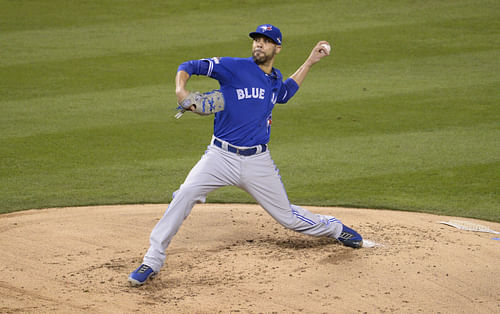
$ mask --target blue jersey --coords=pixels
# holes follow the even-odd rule
[[[299,87],[295,81],[289,78],[284,83],[281,72],[273,67],[271,74],[267,74],[250,58],[234,58],[224,57],[189,61],[180,65],[178,71],[183,70],[192,75],[204,75],[218,80],[225,102],[225,109],[215,114],[214,125],[214,135],[219,138],[236,146],[252,146],[269,143],[272,115],[275,103],[285,103],[295,94]]]

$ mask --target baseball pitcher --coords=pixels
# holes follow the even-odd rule
[[[154,228],[150,236],[150,246],[144,257],[142,264],[129,275],[129,282],[133,285],[141,285],[158,273],[162,267],[166,258],[166,250],[177,231],[196,203],[204,202],[208,193],[218,188],[230,185],[238,187],[250,194],[276,221],[285,227],[307,235],[336,239],[346,246],[357,248],[362,247],[362,238],[357,232],[346,226],[334,217],[312,213],[301,207],[290,203],[278,170],[271,157],[268,145],[271,132],[272,111],[276,103],[286,103],[295,95],[313,65],[331,53],[329,42],[321,41],[317,43],[304,63],[295,73],[285,80],[279,70],[273,67],[275,59],[282,49],[282,35],[278,27],[265,23],[249,34],[252,39],[252,57],[247,58],[217,57],[184,62],[179,67],[175,78],[176,94],[179,106],[178,118],[185,112],[192,112],[205,115],[214,114],[214,133],[205,153],[192,169],[183,183],[173,194],[173,198],[163,216]],[[191,92],[187,88],[187,83],[192,75],[202,75],[217,80],[221,88],[208,93]]]

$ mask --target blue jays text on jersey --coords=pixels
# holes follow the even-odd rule
[[[270,138],[271,116],[275,103],[286,103],[297,91],[299,87],[295,81],[290,78],[284,81],[281,72],[273,67],[271,74],[267,74],[250,58],[236,58],[224,57],[186,61],[177,68],[186,72],[190,75],[205,75],[218,81],[225,100],[225,110],[215,113],[214,126],[214,135],[218,138],[237,146],[254,146],[268,143]]]

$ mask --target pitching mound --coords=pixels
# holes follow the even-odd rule
[[[128,274],[140,264],[148,246],[150,232],[165,210],[166,205],[138,205],[47,209],[0,215],[0,312],[122,313],[131,312],[211,313],[218,312],[334,313],[381,312],[416,313],[500,313],[500,241],[491,233],[465,231],[436,222],[454,218],[415,213],[361,209],[308,207],[311,211],[333,215],[357,230],[366,238],[383,246],[353,250],[324,239],[309,237],[284,229],[257,205],[197,205],[172,242],[166,264],[158,276],[146,285],[138,288],[130,287],[127,281]],[[481,224],[499,232],[500,224],[459,218]]]

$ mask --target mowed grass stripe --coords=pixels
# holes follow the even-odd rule
[[[188,52],[200,46],[217,43],[229,45],[249,39],[246,35],[247,29],[238,34],[232,32],[223,37],[213,35],[222,33],[226,27],[221,25],[213,25],[209,32],[201,34],[198,27],[192,26],[188,28],[181,24],[181,19],[177,23],[171,19],[149,19],[134,23],[130,22],[119,24],[102,24],[76,28],[71,27],[56,29],[6,33],[7,44],[4,51],[6,57],[0,61],[0,65],[6,67],[26,64],[54,62],[61,62],[80,59],[97,59],[105,57],[120,58],[121,55],[139,55],[161,54],[172,51],[177,55],[179,51]]]
[[[28,99],[14,100],[1,102],[3,114],[0,118],[0,131],[4,140],[13,137],[22,137],[70,131],[77,129],[85,129],[145,122],[159,122],[166,123],[167,119],[175,114],[175,95],[171,84],[163,84],[97,92],[89,92],[85,93],[43,97]]]
[[[320,96],[327,95],[342,99],[347,95],[358,98],[360,89],[370,90],[370,95],[378,95],[434,88],[459,87],[491,82],[500,85],[500,80],[496,74],[500,66],[490,63],[498,54],[500,50],[493,50],[470,53],[457,53],[452,55],[358,65],[350,67],[338,64],[336,60],[327,60],[322,68],[314,69],[315,73],[302,89],[297,98],[318,92]],[[178,63],[183,61],[174,60],[166,54],[151,55],[131,55],[116,57],[107,57],[74,61],[5,67],[0,70],[8,79],[0,84],[0,91],[2,95],[2,101],[45,97],[54,95],[79,94],[87,92],[102,91],[170,83],[173,79]],[[318,85],[318,89],[306,87],[309,85]],[[284,76],[292,74],[284,71]]]
[[[3,33],[5,44],[0,61],[0,66],[5,66],[71,60],[75,58],[95,58],[125,54],[148,54],[152,52],[173,49],[189,51],[208,44],[215,43],[244,47],[244,41],[249,30],[254,28],[254,24],[232,25],[233,32],[227,32],[227,26],[219,24],[204,25],[203,21],[193,19],[188,29],[182,23],[187,17],[177,18],[153,18],[134,21],[95,24],[82,27],[62,27],[43,30],[13,31]],[[350,51],[350,59],[357,63],[359,59],[386,58],[399,58],[401,49],[416,55],[433,54],[462,46],[463,50],[484,49],[490,47],[492,42],[498,42],[498,32],[493,31],[487,35],[476,30],[493,26],[487,15],[468,17],[444,18],[436,14],[430,21],[413,20],[408,18],[386,20],[382,22],[378,19],[366,20],[347,20],[340,22],[337,17],[326,33],[324,21],[315,21],[306,28],[288,25],[283,28],[286,40],[285,48],[304,53],[300,43],[307,39],[313,41],[326,38],[341,47],[347,44],[363,45],[366,49]],[[387,34],[382,42],[378,39],[381,34]],[[206,31],[200,34],[199,27],[205,27]],[[500,22],[492,21],[496,25]]]
[[[73,169],[98,165],[135,162],[152,159],[175,158],[185,155],[198,159],[201,152],[199,145],[208,145],[211,137],[211,130],[207,130],[205,137],[199,137],[186,144],[182,142],[185,131],[179,128],[168,131],[163,127],[163,123],[153,122],[145,123],[127,123],[122,125],[83,129],[47,134],[42,134],[2,141],[3,145],[7,144],[10,149],[3,151],[3,162],[0,168],[4,170],[4,176],[18,175],[11,170],[18,169],[28,173],[42,174],[48,171],[56,172],[61,169]]]
[[[178,187],[189,170],[200,157],[210,139],[210,125],[207,123],[207,130],[196,132],[196,128],[190,129],[190,134],[193,138],[186,142],[186,129],[165,130],[165,121],[161,122],[127,123],[97,128],[84,128],[12,139],[6,146],[10,149],[2,151],[2,163],[0,167],[0,176],[7,189],[2,190],[2,208],[10,209],[25,208],[26,204],[31,208],[51,206],[57,204],[64,206],[91,204],[158,202],[166,202],[170,200],[171,194]]]
[[[283,171],[284,165],[290,165],[286,170],[294,178],[302,173],[308,176],[310,170],[314,173],[331,174],[327,177],[322,176],[323,181],[361,177],[365,177],[369,174],[375,176],[410,171],[424,171],[470,164],[493,163],[500,160],[500,130],[491,125],[478,125],[474,127],[450,128],[425,132],[412,132],[396,134],[385,134],[337,137],[333,136],[328,139],[324,137],[313,141],[297,136],[296,142],[282,143],[278,146],[272,145],[273,154],[280,162]],[[291,156],[286,156],[287,151],[293,150],[293,147],[301,147]],[[294,158],[310,161],[303,164],[294,163]]]
[[[292,150],[296,147],[301,147],[301,151],[289,158],[279,157],[295,165],[294,158],[303,154],[308,159],[320,156],[313,164],[322,165],[326,158],[332,164],[349,162],[361,174],[367,172],[378,173],[377,165],[385,164],[391,170],[398,165],[415,168],[444,167],[450,165],[480,161],[487,162],[498,160],[500,155],[500,133],[496,122],[491,124],[477,124],[471,127],[454,127],[424,131],[389,134],[377,134],[341,137],[335,130],[326,128],[319,134],[301,134],[294,131],[291,137],[270,142],[278,156]],[[82,162],[86,164],[103,163],[112,159],[124,161],[128,158],[138,159],[151,158],[159,158],[170,149],[182,148],[185,154],[197,153],[199,146],[208,141],[211,130],[211,120],[197,120],[184,126],[196,135],[206,134],[192,140],[192,146],[184,144],[183,137],[186,129],[180,125],[167,126],[160,122],[149,121],[142,123],[131,122],[115,125],[65,130],[59,132],[33,135],[1,140],[2,147],[10,147],[3,150],[4,161],[2,165],[7,173],[11,167],[43,171],[57,167],[80,167]],[[309,164],[295,166],[298,172],[303,171],[302,167],[310,168]],[[353,177],[353,172],[344,174]],[[142,152],[147,152],[148,156],[142,156]],[[196,124],[199,128],[190,128]],[[15,164],[21,163],[22,167]]]
[[[328,61],[322,68],[314,69],[314,73],[301,89],[301,93],[297,94],[297,99],[307,98],[314,102],[327,101],[333,99],[355,99],[372,96],[385,96],[390,97],[395,94],[405,93],[426,92],[441,89],[445,91],[452,91],[455,87],[460,95],[476,96],[479,100],[483,97],[493,97],[490,95],[474,94],[475,86],[500,86],[500,79],[497,74],[500,69],[500,65],[491,62],[500,52],[500,50],[493,50],[470,53],[459,53],[443,56],[424,57],[349,66],[338,64],[334,60]],[[444,95],[454,98],[453,93]],[[311,97],[314,93],[318,97]]]
[[[71,58],[75,56],[93,57],[128,52],[147,51],[170,46],[181,42],[190,43],[191,47],[223,39],[233,43],[256,25],[252,19],[242,19],[242,10],[246,10],[244,16],[253,16],[257,13],[264,19],[270,17],[282,26],[286,39],[296,36],[311,35],[311,30],[319,31],[328,28],[334,33],[360,29],[360,35],[351,38],[375,39],[370,33],[371,28],[376,29],[380,26],[399,26],[386,39],[390,40],[406,28],[405,24],[415,24],[408,42],[417,38],[435,39],[446,34],[425,31],[426,25],[434,23],[443,23],[451,31],[468,31],[463,21],[470,20],[469,24],[483,27],[480,23],[499,15],[493,9],[499,5],[493,1],[482,1],[479,8],[469,1],[454,1],[436,3],[431,1],[414,3],[405,1],[369,4],[363,1],[346,3],[315,1],[288,1],[285,6],[278,1],[273,2],[257,1],[251,3],[240,3],[236,6],[220,0],[217,6],[192,1],[172,2],[165,4],[147,1],[137,5],[129,1],[108,1],[101,3],[85,3],[61,1],[50,1],[50,3],[24,2],[22,6],[9,3],[1,3],[0,24],[4,30],[5,52],[0,63],[6,65]],[[207,23],[198,17],[201,6],[207,16],[224,11],[222,22]],[[258,3],[265,3],[269,12],[261,12]],[[279,17],[272,13],[274,9],[283,12]],[[311,19],[307,12],[314,12],[315,19]],[[189,28],[184,24],[189,20]],[[229,26],[233,31],[227,32]]]
[[[97,163],[82,162],[77,155],[74,160],[75,167],[71,168],[55,166],[53,170],[43,166],[45,161],[40,162],[41,167],[36,172],[29,169],[11,169],[12,173],[16,172],[20,175],[1,178],[3,182],[8,185],[10,189],[2,191],[2,211],[9,211],[26,208],[27,204],[32,208],[43,208],[53,206],[66,206],[138,203],[165,203],[171,200],[171,193],[178,188],[194,163],[194,154],[188,155],[180,155],[173,157],[169,154],[164,154],[161,159],[147,159],[128,160],[110,158],[101,164]]]
[[[323,98],[315,99],[302,96],[290,104],[278,106],[273,115],[273,136],[272,143],[291,143],[298,138],[308,139],[311,144],[339,137],[364,136],[368,137],[389,134],[399,134],[407,132],[431,132],[445,128],[456,127],[475,127],[482,124],[489,124],[493,132],[499,120],[496,92],[498,88],[496,84],[487,85],[471,86],[467,88],[432,89],[427,91],[370,97],[370,91],[363,91],[360,86],[358,93],[359,99],[337,101],[334,95],[330,101],[322,101]],[[304,128],[308,128],[307,132],[300,132]],[[483,131],[488,134],[490,128]]]
[[[461,166],[421,171],[405,171],[383,175],[341,179],[326,183],[319,188],[313,184],[297,186],[287,184],[288,191],[293,201],[304,201],[308,204],[323,205],[334,203],[341,206],[365,207],[368,202],[373,208],[382,208],[428,212],[443,215],[460,216],[498,221],[500,220],[498,190],[492,182],[498,182],[499,174],[491,169],[499,169],[500,161],[491,163],[469,164]],[[303,193],[311,188],[312,193]]]
[[[498,116],[494,114],[497,102],[495,92],[499,89],[496,84],[445,89],[435,88],[427,91],[381,96],[372,96],[372,92],[359,90],[355,97],[343,93],[327,99],[308,99],[299,95],[290,104],[278,105],[275,114],[274,143],[287,142],[299,137],[315,138],[360,134],[371,134],[418,130],[432,130],[437,128],[453,126],[470,126],[479,123],[494,123],[498,121]],[[206,126],[211,124],[211,118],[194,117],[187,116],[181,121],[173,119],[175,103],[171,86],[158,85],[152,86],[92,93],[3,102],[0,129],[4,145],[9,145],[9,137],[28,137],[40,134],[63,132],[79,129],[88,129],[142,122],[161,122],[167,132],[181,132],[185,128],[192,128],[199,124]],[[297,124],[312,126],[311,131],[297,134]],[[348,101],[342,98],[343,94],[356,99]],[[320,110],[324,111],[322,115],[316,114]],[[209,83],[210,79],[199,82]],[[216,87],[212,85],[203,88]]]
[[[342,99],[346,94],[357,97],[361,89],[369,90],[371,94],[379,95],[441,87],[463,87],[490,82],[500,85],[500,80],[495,73],[500,69],[500,65],[495,65],[490,62],[499,52],[495,50],[472,53],[460,53],[453,56],[421,58],[411,61],[406,60],[348,67],[329,63],[315,71],[315,76],[310,79],[297,97],[310,97],[310,93],[318,93],[327,100],[334,95]],[[127,55],[120,58],[106,57],[98,59],[78,60],[78,63],[67,62],[59,63],[45,63],[38,66],[27,65],[2,68],[2,72],[8,79],[0,84],[0,90],[3,101],[36,98],[58,95],[77,94],[88,92],[112,90],[165,83],[171,83],[179,61],[162,54],[151,56]],[[305,87],[309,85],[318,85],[318,89]],[[284,71],[286,77],[290,74]]]

